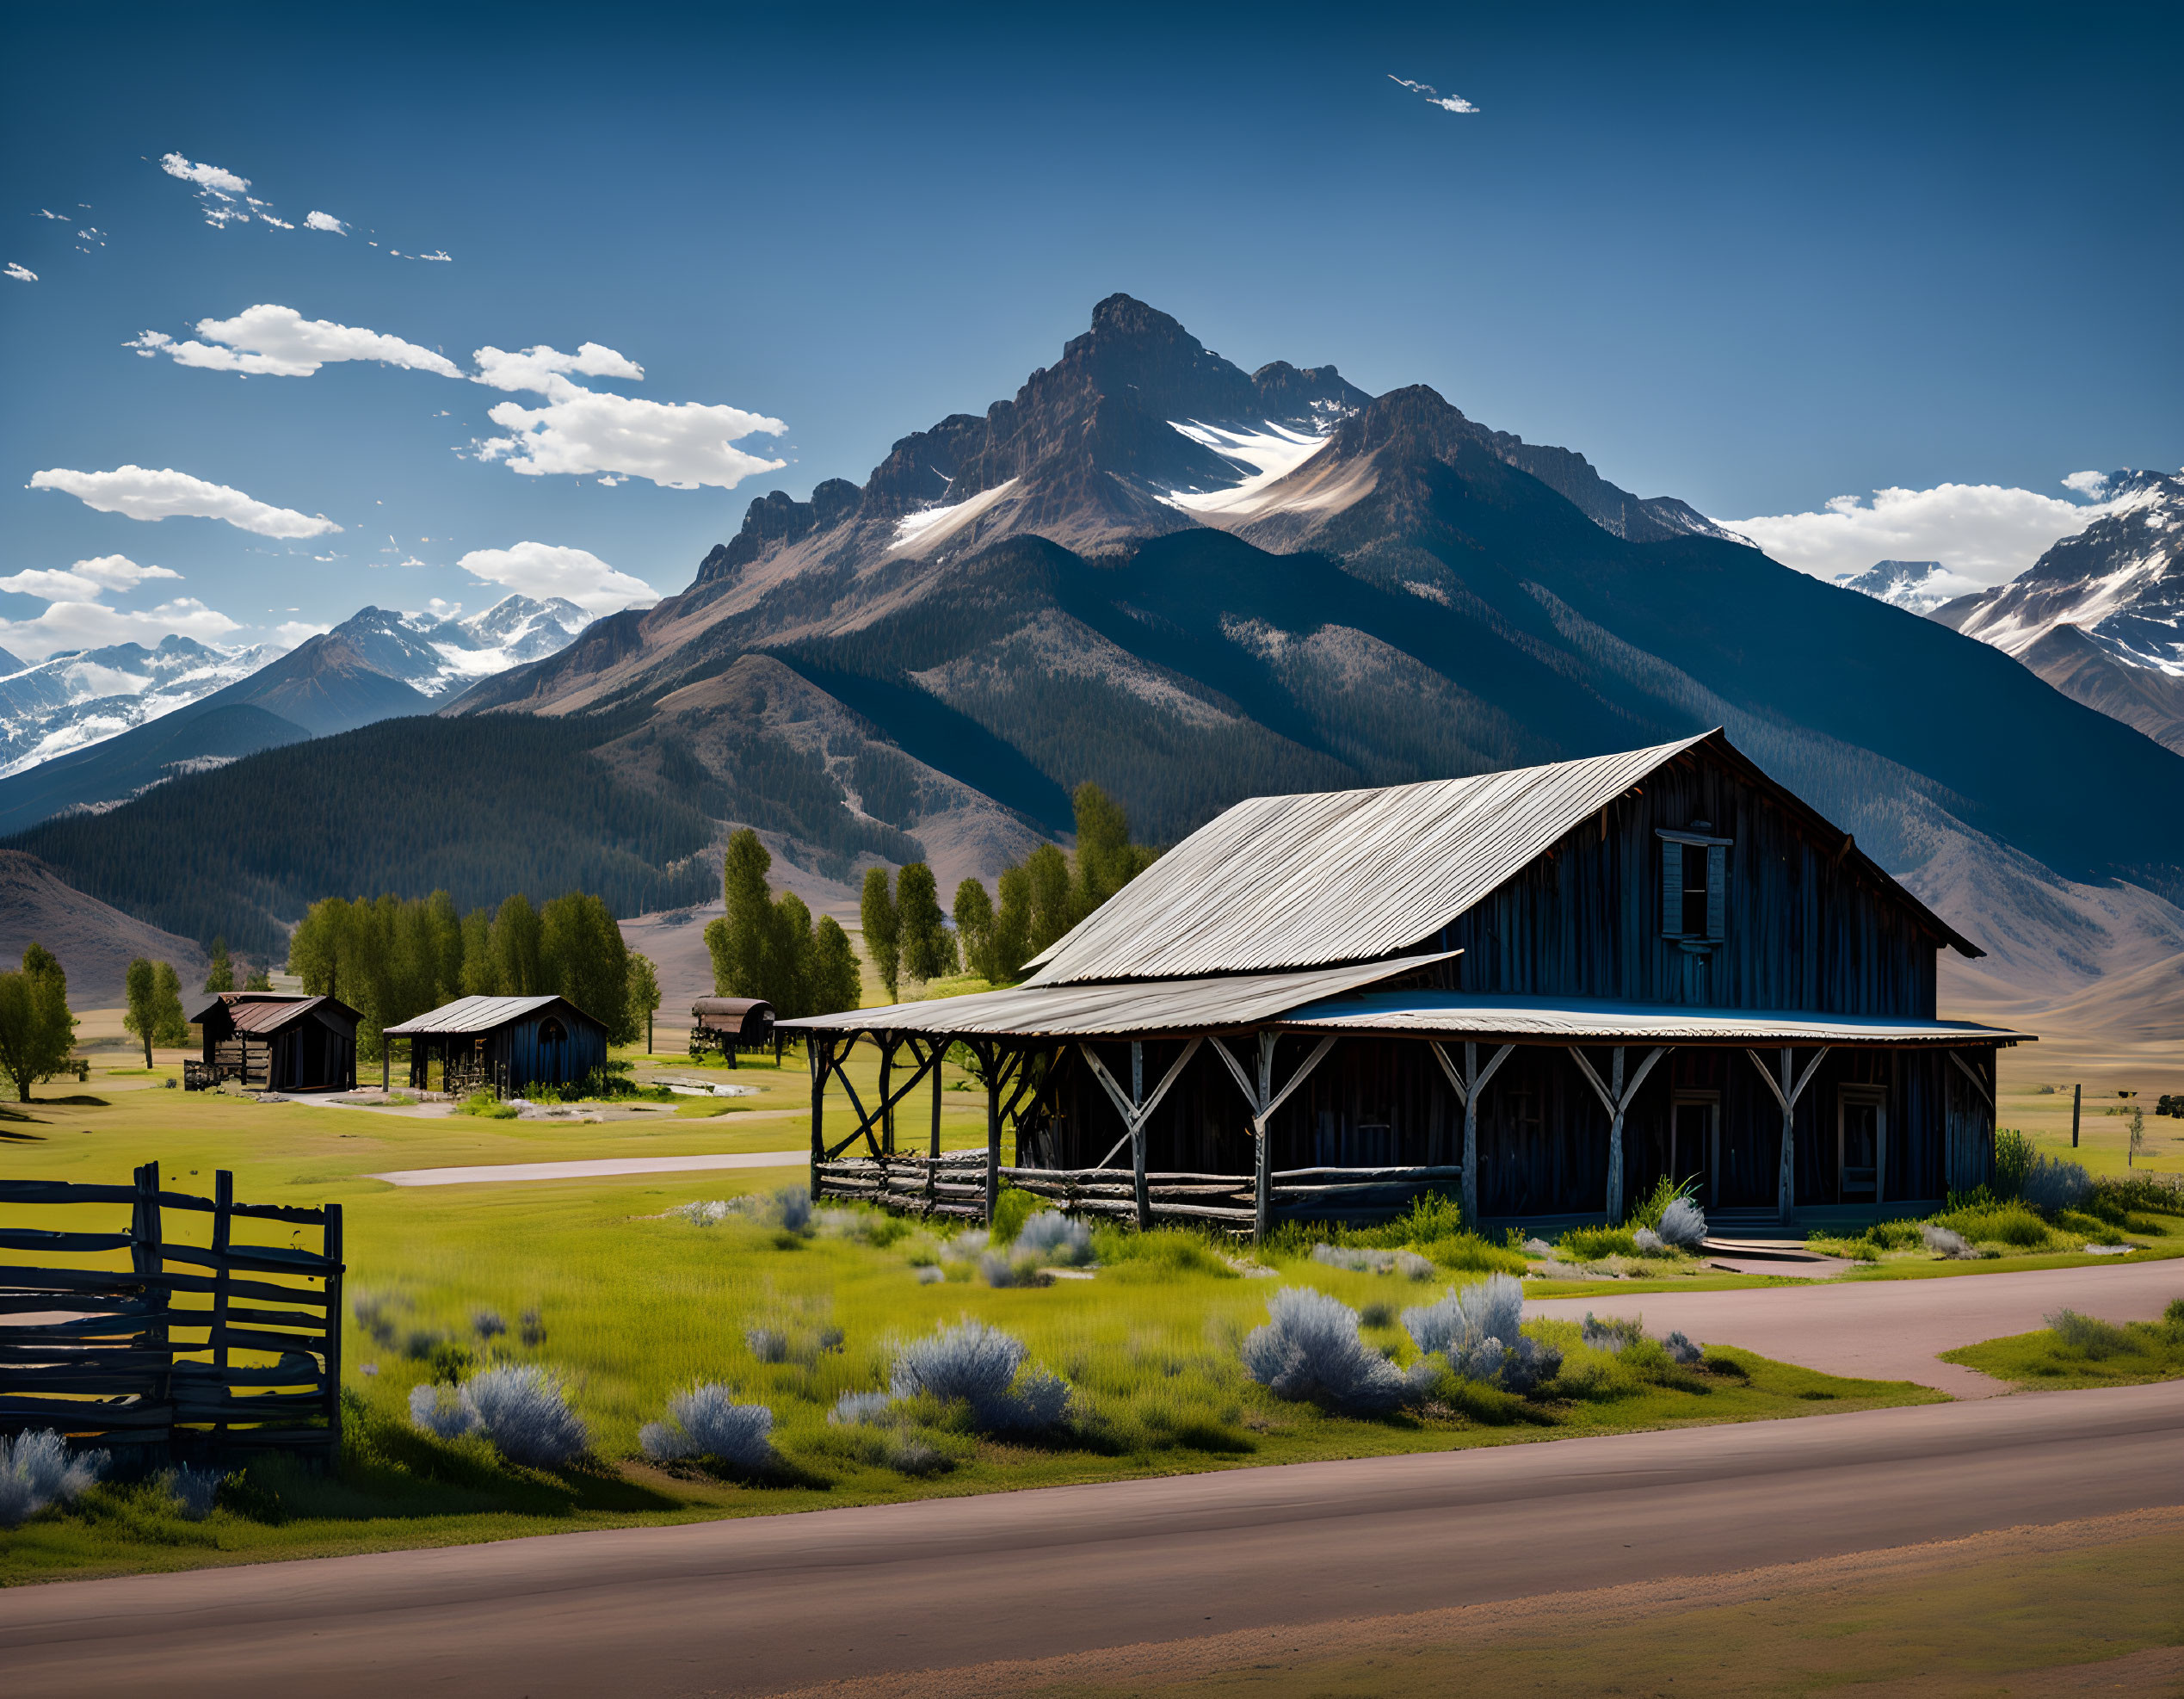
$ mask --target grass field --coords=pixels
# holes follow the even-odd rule
[[[2053,1319],[2050,1326],[1943,1353],[1944,1359],[2025,1387],[2052,1389],[2132,1384],[2184,1377],[2184,1297],[2172,1302],[2161,1321],[2117,1325],[2090,1318],[2065,1315]]]

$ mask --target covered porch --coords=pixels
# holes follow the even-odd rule
[[[1694,1183],[1710,1215],[1744,1228],[1791,1226],[1804,1212],[1889,1214],[1991,1178],[1995,1052],[2027,1035],[1963,1023],[1467,994],[1427,988],[1439,955],[1310,972],[1134,984],[1028,988],[786,1022],[807,1038],[812,1073],[812,1195],[984,1219],[1005,1183],[1052,1199],[1061,1208],[1137,1222],[1197,1221],[1261,1237],[1286,1220],[1385,1220],[1427,1190],[1461,1196],[1468,1219],[1484,1225],[1617,1220],[1663,1177]],[[986,1085],[986,1151],[940,1152],[939,1058],[959,1043]],[[841,1064],[859,1041],[879,1047],[878,1092],[867,1105]],[[829,1084],[848,1097],[851,1124],[827,1126]],[[923,1086],[932,1094],[929,1130],[908,1106]]]

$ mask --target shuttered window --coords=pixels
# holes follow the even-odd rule
[[[1661,833],[1662,936],[1691,944],[1719,942],[1725,936],[1728,841],[1680,832],[1673,836]]]

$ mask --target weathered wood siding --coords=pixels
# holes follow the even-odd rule
[[[1447,976],[1451,987],[1468,992],[1592,997],[1708,1006],[1934,1017],[1937,938],[1903,898],[1858,874],[1841,841],[1824,843],[1786,809],[1700,749],[1652,774],[1639,794],[1625,798],[1421,947],[1462,949]],[[1698,950],[1663,936],[1661,829],[1688,831],[1703,819],[1711,835],[1729,838],[1724,939]]]

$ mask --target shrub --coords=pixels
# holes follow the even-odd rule
[[[1970,1241],[2006,1244],[2019,1248],[2033,1248],[2046,1245],[2051,1238],[2047,1225],[2032,1208],[2020,1201],[1959,1209],[1937,1219],[1937,1225],[1953,1230]]]
[[[392,1312],[395,1302],[384,1294],[359,1290],[352,1295],[352,1312],[359,1325],[380,1349],[392,1349],[395,1338],[395,1325]]]
[[[443,1440],[456,1440],[475,1430],[477,1424],[476,1412],[463,1400],[459,1388],[433,1381],[411,1388],[407,1403],[412,1424]]]
[[[755,1326],[746,1330],[744,1337],[747,1347],[756,1360],[762,1363],[776,1364],[787,1362],[790,1354],[789,1338],[784,1330],[764,1326]]]
[[[1453,1365],[1488,1338],[1510,1342],[1520,1337],[1523,1298],[1521,1282],[1510,1275],[1497,1273],[1469,1286],[1450,1288],[1443,1299],[1431,1305],[1404,1311],[1402,1323],[1422,1353],[1443,1355]]]
[[[892,1403],[887,1393],[876,1392],[844,1392],[837,1399],[828,1418],[830,1423],[839,1425],[877,1425],[887,1418]]]
[[[515,1103],[503,1103],[490,1089],[480,1089],[462,1101],[457,1107],[457,1112],[464,1115],[490,1119],[518,1118],[521,1111]]]
[[[1909,1220],[1893,1220],[1876,1222],[1867,1227],[1863,1236],[1865,1241],[1879,1251],[1909,1249],[1927,1242],[1922,1223]]]
[[[2132,1342],[2125,1330],[2103,1320],[2065,1308],[2043,1318],[2062,1344],[2097,1360],[2131,1350]]]
[[[808,1189],[798,1186],[780,1189],[774,1195],[781,1225],[787,1232],[804,1233],[811,1223],[812,1206]]]
[[[1614,1255],[1633,1256],[1638,1254],[1633,1228],[1601,1226],[1567,1229],[1560,1237],[1558,1246],[1560,1255],[1568,1259],[1581,1262],[1602,1260]]]
[[[1666,1213],[1676,1202],[1688,1199],[1696,1183],[1691,1180],[1677,1182],[1664,1175],[1657,1179],[1651,1191],[1628,1212],[1625,1224],[1634,1230],[1643,1228],[1658,1232]]]
[[[1491,1335],[1465,1354],[1460,1363],[1453,1364],[1466,1381],[1498,1385],[1513,1393],[1527,1393],[1559,1374],[1563,1360],[1560,1350],[1520,1334],[1507,1344]]]
[[[1673,1201],[1664,1211],[1656,1229],[1661,1239],[1668,1244],[1681,1248],[1695,1250],[1701,1245],[1707,1234],[1707,1224],[1703,1212],[1694,1198],[1683,1195]]]
[[[1018,1239],[1027,1221],[1040,1207],[1040,1200],[1033,1194],[1012,1186],[1004,1186],[1000,1191],[989,1227],[990,1241],[996,1244],[1009,1243]]]
[[[1663,1342],[1663,1347],[1675,1362],[1682,1365],[1691,1365],[1699,1362],[1703,1356],[1703,1349],[1693,1342],[1681,1331],[1670,1331]]]
[[[524,1346],[534,1350],[544,1344],[546,1335],[540,1310],[534,1307],[525,1310],[520,1319],[520,1338]]]
[[[490,1309],[482,1309],[473,1313],[472,1319],[472,1330],[480,1339],[488,1342],[505,1334],[508,1331],[506,1324],[498,1312]]]
[[[1963,1236],[1952,1229],[1930,1223],[1921,1223],[1920,1229],[1923,1240],[1928,1249],[1943,1257],[1962,1258],[1973,1257],[1977,1253]]]
[[[567,1461],[583,1450],[588,1440],[584,1424],[569,1408],[561,1388],[546,1371],[534,1364],[490,1368],[475,1376],[460,1389],[461,1402],[473,1413],[477,1426],[509,1460],[520,1465],[552,1467]]]
[[[1311,1248],[1312,1259],[1325,1265],[1350,1270],[1384,1274],[1398,1273],[1409,1278],[1421,1281],[1432,1278],[1435,1266],[1430,1259],[1408,1250],[1391,1250],[1318,1244]]]
[[[0,1434],[0,1527],[14,1527],[54,1504],[71,1502],[92,1486],[111,1462],[111,1454],[102,1449],[71,1455],[59,1434],[51,1430],[22,1432],[11,1440]]]
[[[224,1477],[219,1470],[184,1466],[167,1470],[159,1477],[159,1486],[170,1497],[179,1515],[189,1521],[201,1520],[215,1508]]]
[[[2055,1158],[2035,1152],[2026,1168],[2018,1194],[2025,1202],[2049,1217],[2062,1211],[2076,1209],[2087,1200],[2093,1189],[2091,1177],[2077,1162]]]
[[[1651,1228],[1640,1226],[1633,1231],[1633,1243],[1636,1252],[1643,1257],[1657,1257],[1673,1255],[1672,1248]]]
[[[1268,1299],[1270,1321],[1250,1333],[1243,1343],[1240,1355],[1248,1374],[1281,1398],[1317,1402],[1343,1414],[1382,1415],[1410,1400],[1416,1388],[1386,1357],[1360,1339],[1359,1314],[1333,1297],[1310,1288],[1294,1287],[1280,1289]]]
[[[979,1257],[979,1273],[990,1287],[1038,1286],[1048,1283],[1037,1255],[996,1249],[986,1251]]]
[[[1028,1252],[1050,1263],[1077,1265],[1093,1261],[1091,1233],[1087,1224],[1056,1211],[1046,1210],[1027,1218],[1014,1237],[1018,1252]]]
[[[2090,1193],[2082,1207],[2113,1223],[2120,1224],[2127,1214],[2135,1210],[2149,1210],[2175,1214],[2184,1214],[2184,1176],[2139,1174],[2129,1177],[2103,1177],[2095,1181]]]
[[[706,1382],[669,1399],[665,1421],[645,1424],[639,1436],[645,1455],[657,1461],[706,1456],[728,1467],[750,1473],[766,1472],[780,1461],[770,1438],[774,1419],[773,1410],[762,1404],[737,1404],[730,1387]]]
[[[2022,1198],[2027,1177],[2038,1155],[2030,1139],[2020,1130],[2001,1128],[1994,1135],[1995,1195],[2002,1201]]]
[[[1582,1325],[1581,1336],[1583,1344],[1589,1348],[1616,1353],[1639,1342],[1644,1337],[1641,1318],[1616,1318],[1597,1319],[1589,1311]]]
[[[944,1270],[936,1264],[919,1265],[914,1272],[917,1283],[939,1283],[945,1281],[946,1276]]]
[[[902,1347],[891,1370],[890,1392],[897,1400],[928,1395],[945,1403],[965,1403],[974,1424],[984,1431],[1040,1432],[1058,1426],[1068,1414],[1070,1388],[1046,1369],[1025,1368],[1027,1347],[1013,1337],[973,1319]]]
[[[678,1207],[669,1212],[698,1226],[709,1226],[719,1225],[732,1212],[730,1203],[724,1200],[695,1201]]]

